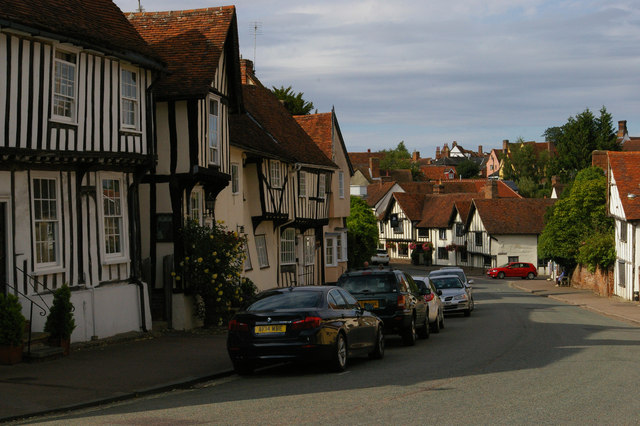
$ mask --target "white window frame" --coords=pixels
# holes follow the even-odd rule
[[[61,201],[59,180],[57,176],[42,174],[32,176],[30,184],[31,186],[31,205],[33,213],[32,222],[33,236],[34,270],[38,272],[48,271],[59,268],[61,261],[61,245],[60,206]],[[40,190],[40,197],[36,199],[36,180],[41,185],[42,181],[53,182],[53,187],[55,191],[52,199],[49,193],[48,198],[44,198]],[[38,234],[37,230],[40,223],[48,223],[52,225],[53,232],[51,238],[38,240]],[[40,258],[38,254],[41,246],[53,246],[53,260],[39,261]],[[53,207],[55,215],[54,217],[42,217],[38,218],[36,212],[38,209],[42,214],[42,210],[43,203],[47,203],[47,208],[51,211],[51,202],[55,203]],[[39,203],[40,209],[35,208]]]
[[[238,195],[240,191],[239,192],[240,187],[239,178],[239,163],[231,163],[231,186],[232,194],[234,195]]]
[[[269,267],[268,254],[266,242],[266,237],[263,233],[255,236],[255,242],[258,258],[259,265],[260,269]]]
[[[207,132],[208,146],[209,164],[218,166],[221,164],[220,153],[220,142],[221,137],[220,126],[220,120],[221,104],[219,99],[215,97],[209,97],[207,105]]]
[[[304,171],[300,171],[298,175],[298,196],[301,197],[307,197],[307,179],[306,181],[307,173]]]
[[[315,264],[315,236],[304,236],[303,241],[303,250],[304,266]]]
[[[121,71],[120,98],[121,97],[120,105],[121,109],[121,127],[127,129],[138,130],[140,127],[139,111],[140,93],[140,83],[139,72],[131,68],[123,67]],[[132,105],[133,123],[128,122],[127,118],[131,115],[125,106],[128,104]],[[133,76],[133,84],[124,78],[129,75]],[[132,95],[131,90],[135,91]]]
[[[128,262],[128,226],[126,213],[127,211],[127,201],[126,186],[123,178],[121,174],[113,173],[101,173],[98,177],[97,199],[99,200],[98,205],[101,227],[100,231],[101,251],[103,258],[103,264],[112,264]],[[120,189],[119,196],[119,203],[120,210],[119,214],[109,214],[112,212],[105,212],[104,183],[106,180],[117,181]],[[119,237],[120,241],[120,250],[117,252],[109,253],[107,250],[107,241],[108,237],[107,233],[106,220],[110,217],[119,218],[120,233]]]
[[[196,187],[191,190],[188,199],[189,204],[188,209],[188,213],[187,217],[191,220],[197,222],[200,226],[204,223],[203,219],[204,199],[204,192],[202,188]]]
[[[248,243],[245,238],[244,249],[245,256],[244,265],[244,271],[249,271],[253,269],[250,254]]]
[[[626,243],[627,241],[627,222],[623,221],[620,221],[620,241]]]
[[[51,95],[51,118],[57,121],[61,121],[71,123],[75,123],[77,118],[78,78],[78,72],[79,52],[72,49],[56,49],[53,54],[53,69]],[[65,79],[74,86],[72,88],[73,94],[64,93],[56,89],[62,86],[62,75],[58,78],[58,69],[61,73],[69,69],[73,70],[73,74],[72,79]],[[69,115],[56,113],[56,101],[69,102]],[[71,62],[63,58],[58,58],[58,53],[69,55],[73,55],[75,62]]]
[[[281,188],[282,186],[281,177],[280,162],[272,159],[269,163],[269,167],[270,185],[273,188]]]
[[[337,266],[336,247],[336,240],[334,235],[327,235],[325,238],[325,265],[329,267]]]
[[[341,232],[336,235],[336,253],[338,262],[342,262],[347,261],[347,236],[346,232]]]
[[[295,228],[287,228],[282,231],[280,241],[280,264],[283,265],[296,264],[296,235]]]
[[[438,232],[439,234],[439,240],[447,240],[447,229],[445,228],[439,228]]]
[[[339,189],[338,187],[339,197],[340,199],[344,199],[345,197],[344,184],[344,173],[343,171],[339,171],[338,174],[338,183]]]
[[[318,177],[318,198],[324,199],[326,195],[326,176],[324,173],[320,173]]]

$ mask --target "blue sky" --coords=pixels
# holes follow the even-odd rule
[[[258,77],[268,87],[290,86],[323,113],[334,107],[349,151],[390,149],[403,140],[408,149],[420,151],[422,157],[434,156],[436,146],[456,141],[465,148],[476,150],[480,144],[485,151],[500,147],[503,139],[543,140],[541,135],[547,127],[563,125],[568,118],[589,108],[596,113],[604,105],[612,115],[615,129],[619,120],[626,120],[631,136],[640,136],[640,8],[637,1],[435,0],[425,1],[325,0],[321,2],[268,0],[213,3],[208,0],[141,0],[146,12],[236,5],[241,56],[254,60],[253,22],[261,23],[256,45],[255,65]],[[137,10],[138,0],[115,0],[123,11]]]

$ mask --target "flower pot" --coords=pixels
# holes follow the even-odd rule
[[[0,346],[0,364],[5,365],[11,365],[19,363],[22,361],[23,351],[23,344],[16,346]]]

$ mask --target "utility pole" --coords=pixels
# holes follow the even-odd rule
[[[144,12],[144,8],[142,7],[141,0],[138,0],[138,12]]]

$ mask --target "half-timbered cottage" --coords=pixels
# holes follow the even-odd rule
[[[628,300],[638,300],[638,293],[640,289],[639,278],[640,252],[637,248],[640,235],[640,152],[608,152],[608,197],[609,203],[608,207],[609,213],[615,220],[615,230],[616,260],[614,268],[614,294]]]
[[[71,287],[76,328],[71,337],[72,342],[150,328],[149,302],[145,283],[141,280],[138,187],[141,178],[152,166],[155,153],[150,88],[164,68],[161,60],[140,36],[119,9],[109,0],[82,1],[78,0],[3,0],[0,4],[0,202],[0,289],[30,298],[40,295],[51,304],[51,291],[66,283]],[[44,326],[45,316],[34,315],[32,326],[36,331]],[[23,298],[23,309],[29,309],[30,304]]]
[[[354,171],[347,153],[345,144],[334,109],[329,113],[325,113],[295,116],[296,120],[328,158],[332,160],[339,168],[332,173],[329,206],[329,222],[323,229],[324,253],[324,275],[323,282],[336,282],[342,273],[347,270],[347,231],[346,220],[350,213],[350,197],[349,193],[350,179]]]
[[[170,73],[159,80],[152,90],[157,100],[154,112],[157,125],[156,147],[157,161],[142,181],[140,200],[143,239],[142,256],[148,260],[148,278],[152,291],[154,318],[163,319],[173,328],[190,328],[192,302],[184,294],[182,284],[171,280],[170,272],[176,270],[184,255],[183,240],[177,236],[186,218],[207,224],[212,219],[218,194],[231,182],[232,168],[230,154],[228,117],[242,108],[236,11],[233,6],[183,11],[130,13],[127,17],[144,38],[165,60]]]
[[[528,262],[541,268],[545,267],[544,263],[538,261],[537,249],[538,239],[544,227],[544,217],[548,207],[552,205],[557,200],[549,199],[539,199],[512,198],[508,199],[473,199],[466,224],[468,236],[467,241],[467,251],[470,257],[470,266],[482,268],[499,266],[508,262]]]

